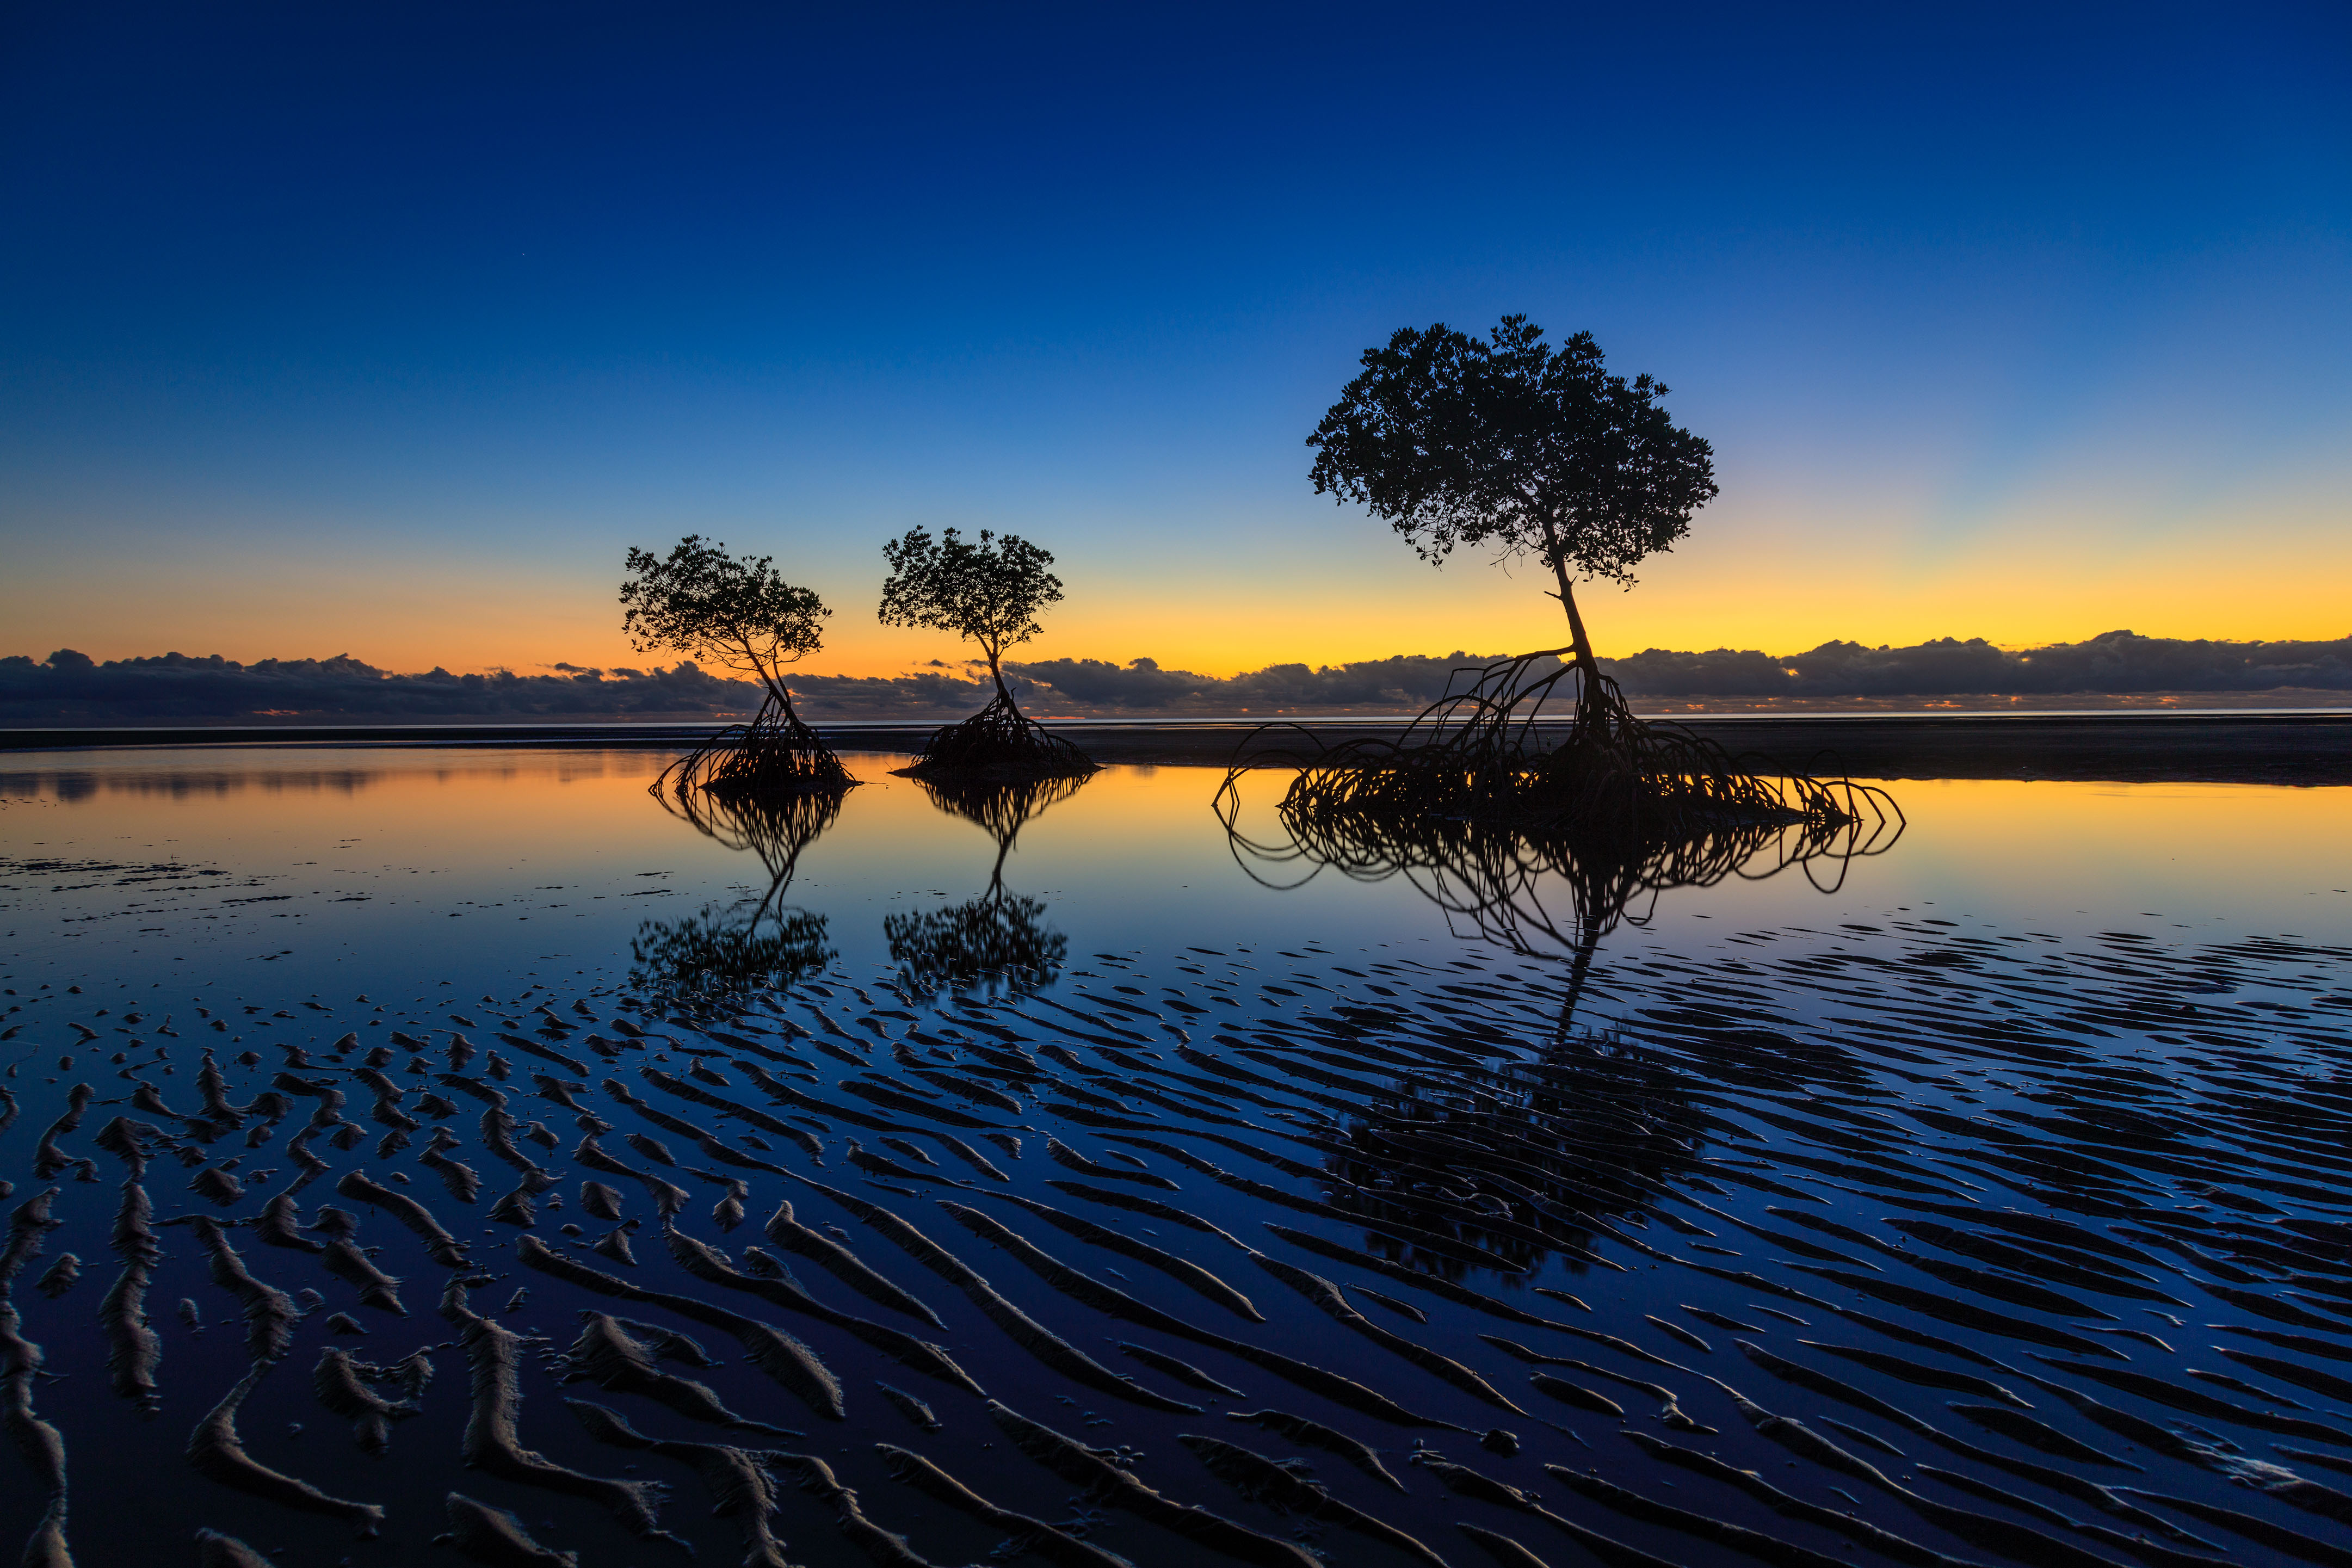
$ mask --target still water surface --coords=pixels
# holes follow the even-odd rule
[[[1010,1537],[1053,1561],[1485,1562],[1493,1531],[1548,1561],[1784,1562],[2342,1562],[2352,1513],[2351,791],[1950,782],[1893,785],[1906,823],[1864,855],[1637,898],[1601,942],[1570,1018],[1567,955],[1521,919],[1531,952],[1482,940],[1453,882],[1253,859],[1211,812],[1213,770],[1113,768],[1006,830],[945,812],[877,755],[852,759],[866,784],[793,858],[698,831],[647,796],[657,753],[449,749],[19,755],[0,773],[0,982],[16,1115],[0,1140],[16,1215],[10,1298],[46,1368],[11,1382],[69,1456],[62,1500],[32,1466],[0,1490],[0,1539],[54,1525],[84,1563],[174,1561],[198,1524],[236,1534],[284,1564],[411,1562],[442,1529],[450,1490],[513,1511],[543,1545],[593,1564],[684,1561],[667,1530],[719,1561],[893,1562],[863,1518],[938,1564],[980,1561]],[[631,982],[633,942],[699,916],[723,931],[765,897],[802,922],[799,983],[713,1012],[656,1005]],[[909,919],[1024,905],[1051,979],[956,994],[908,969]],[[705,1489],[731,1451],[774,1450],[776,1554]],[[256,1368],[234,1427],[250,1461],[314,1497],[184,1451]],[[343,1370],[395,1409],[382,1458],[319,1388]],[[922,1486],[907,1450],[1059,1536],[972,1513]],[[796,1335],[808,1362],[782,1369],[725,1325],[748,1320]],[[1310,1427],[1228,1418],[1265,1410],[1302,1418],[1377,1449],[1393,1486]],[[913,1363],[844,1315],[934,1341],[954,1371]],[[719,1425],[659,1374],[703,1383],[733,1414],[804,1438]],[[439,1242],[352,1183],[360,1172],[424,1205]],[[1274,838],[1278,778],[1245,788],[1244,831]],[[565,1399],[593,1400],[667,1447],[633,1450]],[[511,1413],[543,1471],[483,1443]],[[444,1297],[456,1247],[492,1282]],[[123,1218],[153,1205],[152,1263]],[[1118,1453],[1110,1488],[1077,1444]],[[1300,1458],[1322,1492],[1265,1465]]]

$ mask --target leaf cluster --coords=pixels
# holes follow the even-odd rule
[[[980,531],[977,542],[965,541],[953,527],[936,539],[919,526],[882,547],[890,570],[883,589],[878,615],[882,624],[956,633],[977,643],[993,666],[1003,649],[1027,640],[1043,631],[1036,618],[1045,606],[1063,599],[1061,581],[1049,571],[1054,555],[1015,535]]]
[[[906,992],[926,997],[1000,988],[1018,994],[1052,981],[1066,961],[1067,936],[1044,923],[1047,905],[1034,898],[991,894],[949,908],[885,916],[885,934],[891,958],[899,964],[898,984]]]
[[[638,652],[672,650],[713,662],[776,688],[782,668],[820,649],[824,619],[831,614],[814,591],[785,583],[771,557],[730,556],[723,545],[689,534],[665,557],[632,547],[619,596],[625,607],[624,629]]]
[[[1552,346],[1525,315],[1508,315],[1483,341],[1440,324],[1396,331],[1386,347],[1365,351],[1362,373],[1345,388],[1306,444],[1318,450],[1311,475],[1317,492],[1364,505],[1406,537],[1425,560],[1439,563],[1457,545],[1495,544],[1505,558],[1532,553],[1558,572],[1632,584],[1633,565],[1686,534],[1691,515],[1717,493],[1709,443],[1674,425],[1659,402],[1669,389],[1644,374],[1629,380],[1606,374],[1604,356],[1589,332]]]
[[[715,910],[708,909],[693,916],[669,922],[644,921],[632,942],[633,983],[647,990],[742,992],[785,985],[822,972],[839,956],[828,939],[826,916],[802,910],[780,911],[772,921],[741,924]]]

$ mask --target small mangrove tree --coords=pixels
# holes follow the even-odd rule
[[[619,595],[625,609],[624,630],[639,652],[671,651],[710,662],[761,686],[762,704],[749,724],[730,726],[661,774],[653,789],[700,789],[726,795],[775,795],[840,792],[856,784],[830,746],[797,716],[782,671],[822,647],[823,621],[831,614],[814,590],[785,583],[770,556],[730,555],[724,545],[688,534],[665,556],[632,548]]]
[[[982,531],[976,542],[966,541],[951,527],[936,539],[919,526],[883,546],[889,568],[877,611],[883,625],[950,632],[976,644],[989,667],[996,694],[979,714],[933,733],[908,774],[920,778],[958,778],[999,783],[1090,775],[1097,765],[1072,743],[1051,733],[1022,713],[1002,671],[1003,653],[1041,633],[1040,613],[1064,597],[1051,553],[1015,535]]]
[[[1360,741],[1307,756],[1285,810],[1319,816],[1420,814],[1556,826],[1622,838],[1669,836],[1728,822],[1838,816],[1837,796],[1803,780],[1771,781],[1741,772],[1719,748],[1685,730],[1635,720],[1616,684],[1601,670],[1575,595],[1579,581],[1605,580],[1631,586],[1637,563],[1685,536],[1692,515],[1717,494],[1709,443],[1673,423],[1661,401],[1669,389],[1648,375],[1613,376],[1589,332],[1553,345],[1525,315],[1507,315],[1483,340],[1443,325],[1403,330],[1361,356],[1362,367],[1309,437],[1314,488],[1391,522],[1425,560],[1441,564],[1457,547],[1489,548],[1502,563],[1532,557],[1549,573],[1568,623],[1570,644],[1463,672],[1469,679],[1417,719],[1399,742]],[[1575,705],[1568,724],[1538,730],[1538,712],[1564,679],[1574,681]]]

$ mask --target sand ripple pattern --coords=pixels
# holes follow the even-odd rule
[[[23,1480],[0,1491],[0,1523],[24,1561],[412,1562],[431,1543],[485,1563],[963,1564],[999,1555],[1062,1564],[1574,1563],[2352,1564],[2352,953],[2284,938],[2202,944],[2117,932],[2081,941],[1892,916],[1882,924],[1728,932],[1704,956],[1627,931],[1562,1018],[1557,975],[1511,954],[1422,945],[1094,955],[1046,993],[916,998],[837,971],[723,1012],[603,988],[440,1016],[317,1016],[334,1047],[228,1057],[225,1030],[177,1081],[168,1050],[113,1079],[14,1079],[0,1117],[0,1159],[16,1181],[0,1265],[0,1409]]]

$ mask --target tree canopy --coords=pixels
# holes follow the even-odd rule
[[[1674,425],[1660,402],[1669,389],[1645,374],[1629,380],[1606,374],[1604,355],[1590,333],[1580,332],[1555,346],[1525,315],[1507,315],[1483,341],[1441,324],[1397,331],[1386,346],[1363,353],[1363,372],[1349,384],[1306,443],[1318,451],[1311,474],[1317,493],[1366,505],[1435,564],[1459,545],[1494,544],[1504,560],[1532,553],[1554,573],[1580,664],[1597,670],[1571,590],[1575,578],[1605,578],[1631,586],[1636,563],[1686,535],[1691,514],[1717,494],[1709,443]]]
[[[1003,651],[1041,633],[1038,615],[1063,597],[1061,581],[1049,571],[1055,556],[1013,534],[999,537],[983,529],[972,543],[950,528],[937,540],[919,526],[882,547],[890,570],[882,592],[878,616],[882,624],[950,632],[977,643],[989,663],[1001,698],[1011,702],[1000,668]]]
[[[672,649],[758,680],[791,712],[791,696],[782,679],[782,668],[821,648],[823,620],[831,614],[814,591],[785,583],[770,557],[730,556],[723,544],[689,534],[665,557],[632,548],[625,566],[632,575],[620,587],[625,632],[640,653]]]

